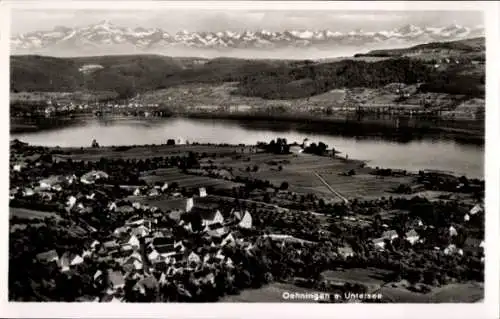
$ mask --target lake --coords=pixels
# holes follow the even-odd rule
[[[433,169],[450,171],[473,178],[484,178],[484,145],[464,144],[443,137],[413,138],[398,139],[373,136],[342,136],[326,132],[322,130],[298,128],[296,125],[277,122],[257,123],[215,119],[168,118],[159,120],[128,120],[94,119],[71,126],[49,130],[16,134],[11,134],[11,138],[16,138],[33,145],[71,147],[89,146],[94,137],[102,146],[144,144],[163,144],[170,138],[175,139],[181,138],[190,142],[208,143],[255,144],[260,141],[267,141],[279,137],[284,137],[290,142],[296,141],[300,143],[307,137],[312,141],[322,141],[350,158],[366,160],[370,166],[405,169],[411,171],[417,171],[423,169]]]

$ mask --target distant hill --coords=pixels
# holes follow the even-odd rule
[[[374,56],[383,55],[387,58],[370,62],[357,58],[324,63],[309,61],[267,60],[253,60],[229,58],[206,59],[194,58],[177,58],[153,55],[105,56],[70,58],[59,58],[40,56],[11,56],[11,91],[75,92],[84,90],[99,91],[113,91],[122,97],[130,97],[138,93],[190,83],[212,83],[239,82],[236,94],[259,97],[267,99],[291,99],[313,96],[336,88],[351,87],[361,87],[376,88],[391,83],[423,83],[422,90],[434,92],[469,95],[481,98],[484,94],[484,66],[476,66],[470,62],[472,54],[484,55],[484,40],[479,39],[421,45],[405,49],[381,50],[368,53]],[[460,58],[461,62],[454,60],[436,69],[435,60],[421,59],[421,55],[435,54],[437,60],[446,57]]]
[[[455,57],[468,58],[472,60],[480,60],[484,61],[485,55],[485,38],[482,37],[446,42],[433,42],[400,49],[373,50],[365,54],[356,54],[355,57],[398,57],[409,56],[414,58],[431,59],[439,59],[445,57]]]

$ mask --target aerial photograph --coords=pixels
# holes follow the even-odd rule
[[[10,14],[10,115],[8,300],[16,302],[175,303],[476,303],[484,301],[485,181],[485,20],[482,11],[389,11],[230,9],[224,9],[72,9],[13,9]]]

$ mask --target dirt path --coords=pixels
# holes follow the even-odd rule
[[[313,173],[318,177],[318,178],[331,192],[342,200],[344,201],[344,203],[348,204],[349,202],[347,199],[335,190],[316,172]]]

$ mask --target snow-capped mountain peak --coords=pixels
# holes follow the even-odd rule
[[[327,50],[349,47],[362,48],[371,48],[375,46],[396,43],[400,45],[412,45],[434,41],[461,39],[469,37],[484,36],[484,27],[478,26],[471,28],[455,25],[439,27],[421,27],[409,24],[392,30],[366,31],[359,29],[348,32],[340,32],[336,30],[247,30],[239,32],[232,30],[221,30],[217,32],[191,32],[187,30],[182,30],[170,34],[158,28],[146,28],[139,26],[134,28],[117,26],[106,19],[97,23],[82,27],[72,28],[58,26],[51,30],[45,31],[37,31],[11,36],[12,53],[17,54],[45,54],[57,56],[72,55],[94,55],[132,52],[169,54],[169,50],[174,47],[218,50],[235,49],[275,49],[291,47],[300,48],[315,47]]]

